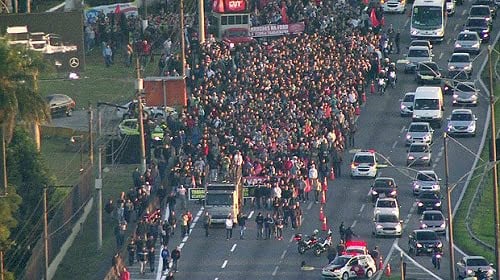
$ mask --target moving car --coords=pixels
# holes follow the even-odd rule
[[[489,41],[490,39],[491,26],[487,19],[482,17],[468,17],[466,23],[464,26],[464,30],[472,31],[473,32],[477,32],[482,42]]]
[[[371,193],[370,191],[373,203],[380,197],[391,197],[396,198],[398,193],[398,188],[393,178],[385,177],[379,177],[377,178],[376,178],[371,187]]]
[[[497,8],[498,4],[493,0],[477,0],[473,2],[472,5],[487,5],[490,9],[491,14],[493,18],[495,18],[497,13]]]
[[[459,278],[463,278],[476,275],[474,273],[480,269],[484,272],[486,272],[488,279],[492,279],[497,271],[493,268],[493,264],[489,263],[484,257],[480,256],[466,256],[461,259],[456,265],[456,273]]]
[[[470,76],[472,74],[473,70],[473,65],[470,56],[470,54],[466,53],[462,53],[456,52],[458,53],[453,53],[449,60],[448,61],[448,77],[452,79],[458,72],[462,72],[462,71],[466,73]]]
[[[432,43],[428,40],[427,40],[416,39],[411,41],[409,47],[416,46],[423,46],[429,48],[432,52],[433,47]]]
[[[436,83],[440,83],[442,78],[439,66],[434,62],[430,61],[426,62],[422,62],[418,63],[416,71],[416,75],[415,79],[417,83],[421,85],[426,84]]]
[[[469,11],[469,17],[474,17],[485,18],[489,24],[490,25],[492,25],[493,16],[492,15],[490,7],[487,5],[472,5]]]
[[[429,47],[425,46],[411,46],[406,57],[407,62],[405,66],[404,71],[406,73],[414,72],[416,70],[418,63],[423,62],[432,61],[432,56],[433,56]]]
[[[351,178],[358,177],[368,177],[375,178],[377,175],[377,162],[376,155],[375,151],[371,150],[363,150],[355,153],[351,165]]]
[[[454,52],[463,52],[467,53],[478,54],[480,53],[481,43],[481,38],[477,31],[468,29],[465,31],[463,31],[459,33],[455,42],[454,47]],[[473,21],[472,19],[471,23],[475,23],[474,19]]]
[[[426,143],[412,143],[409,148],[408,150],[407,159],[407,166],[423,165],[430,166],[432,161],[432,153],[430,145]]]
[[[412,122],[409,126],[407,130],[405,138],[407,142],[405,142],[407,146],[411,145],[413,143],[425,143],[430,144],[432,143],[433,135],[434,130],[433,130],[428,122]]]
[[[420,222],[420,228],[423,229],[429,229],[441,234],[445,234],[446,230],[446,220],[444,216],[441,211],[433,210],[426,210],[428,211],[424,211],[421,217]]]
[[[447,14],[450,16],[455,14],[456,9],[456,5],[455,0],[446,0],[446,6]]]
[[[54,94],[46,96],[46,101],[49,107],[52,116],[54,116],[60,114],[64,114],[68,117],[72,115],[72,111],[75,109],[76,105],[75,101],[70,97],[66,95],[62,94]]]
[[[374,217],[378,214],[394,214],[399,216],[399,209],[400,207],[396,198],[380,198],[375,202],[374,209]]]
[[[439,181],[441,180],[433,170],[420,170],[422,171],[418,171],[412,183],[413,187],[413,195],[417,195],[421,192],[427,191],[440,192],[440,186]]]
[[[476,136],[476,124],[477,118],[472,112],[472,110],[468,109],[454,109],[449,117],[447,118],[448,122],[447,129],[447,133],[451,135],[455,135]]]
[[[360,255],[354,256],[344,255],[338,256],[329,264],[322,269],[322,279],[339,279],[346,280],[361,277],[365,277],[369,279],[373,276],[377,269],[376,263],[370,255],[366,254],[364,255]]]
[[[418,214],[422,213],[426,210],[441,210],[442,201],[441,200],[440,195],[438,192],[430,191],[422,191],[418,196],[416,202],[417,200],[417,210]]]
[[[452,104],[455,105],[461,105],[459,104],[477,106],[478,102],[478,99],[479,91],[476,86],[474,82],[459,82],[455,87],[453,91],[453,99]]]
[[[400,113],[402,117],[407,116],[411,116],[413,112],[413,105],[415,93],[413,92],[407,92],[401,100],[400,98]]]
[[[397,214],[378,214],[374,216],[373,224],[374,222],[372,233],[375,237],[382,236],[395,236],[400,237],[402,233],[402,227],[403,229],[402,222]]]
[[[436,250],[442,254],[443,249],[443,245],[438,236],[436,232],[426,229],[419,229],[414,231],[409,235],[409,239],[408,243],[409,247],[409,252],[418,255],[424,253],[428,254],[432,254]]]

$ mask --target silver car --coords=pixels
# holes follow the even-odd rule
[[[473,65],[470,56],[470,54],[466,53],[453,53],[449,60],[448,61],[448,73],[450,74],[447,76],[451,78],[456,76],[459,72],[464,72],[468,75],[470,76],[472,74],[473,70]]]
[[[423,213],[420,220],[420,228],[423,229],[427,229],[435,231],[436,233],[443,234],[446,232],[446,221],[444,216],[441,211],[435,210],[427,210],[423,212]]]
[[[415,178],[412,183],[413,189],[413,195],[417,195],[421,192],[425,191],[440,192],[440,186],[439,181],[441,180],[433,170],[421,170],[423,171],[418,171]]]
[[[406,73],[414,72],[415,71],[418,64],[418,63],[423,62],[432,61],[432,56],[433,56],[429,47],[425,46],[411,46],[406,57],[407,62],[405,66],[404,71]]]
[[[473,31],[467,31],[467,30],[459,33],[455,42],[454,47],[454,52],[462,52],[478,54],[480,53],[481,41],[481,39],[477,32]]]
[[[407,166],[423,165],[430,166],[432,159],[431,160],[432,154],[431,149],[429,144],[423,143],[414,143],[412,144],[411,144],[408,150],[407,161]]]
[[[382,236],[395,236],[400,237],[402,233],[403,225],[402,227],[402,222],[396,214],[376,214],[373,221],[374,225],[372,226],[374,227],[372,233],[375,237]]]
[[[412,122],[407,130],[405,138],[406,140],[406,144],[407,146],[412,144],[413,143],[425,143],[429,144],[432,143],[433,135],[433,130],[428,122]]]
[[[456,85],[453,91],[453,106],[462,104],[467,105],[477,106],[478,102],[478,99],[479,91],[476,86],[474,82],[461,82]]]
[[[413,105],[415,93],[413,92],[407,92],[401,100],[400,98],[400,115],[403,116],[411,116],[413,112]]]
[[[454,109],[449,117],[447,118],[448,122],[447,129],[447,133],[451,135],[457,135],[476,136],[476,124],[477,118],[472,112],[472,110],[468,109]]]
[[[492,14],[489,6],[487,5],[472,5],[469,11],[469,17],[476,17],[485,18],[491,26],[492,22]]]

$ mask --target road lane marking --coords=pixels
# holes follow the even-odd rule
[[[357,220],[355,220],[351,226],[351,228],[354,228],[356,225],[357,224]]]
[[[396,147],[397,143],[397,141],[395,141],[392,146],[392,150],[393,149]]]
[[[272,274],[272,276],[275,276],[277,273],[277,269],[278,271],[279,266],[276,266]]]
[[[289,241],[290,244],[294,239],[294,236],[292,235]]]
[[[284,250],[281,255],[280,258],[282,260],[283,260],[287,252],[287,250]]]
[[[400,132],[401,133],[403,133],[405,131],[406,127],[404,126],[403,126]]]
[[[408,24],[410,19],[408,17],[404,24],[405,28]]]
[[[234,251],[237,246],[237,244],[233,244],[232,248],[231,248],[230,252],[234,252]]]
[[[307,209],[308,210],[310,210],[312,208],[313,202],[311,201],[308,206]]]
[[[416,261],[411,257],[402,249],[397,245],[399,244],[394,244],[393,248],[390,249],[392,250],[394,248],[398,250],[399,251],[416,266],[427,273],[427,275],[429,275],[439,280],[443,280],[442,278],[435,274],[430,270],[425,267]],[[388,264],[384,263],[384,267]],[[386,257],[386,261],[388,258],[390,257]],[[392,252],[390,252],[391,255]]]
[[[188,238],[188,236],[185,236],[182,240],[183,243],[187,242]]]
[[[454,30],[455,31],[457,31],[459,26],[460,25],[455,25]]]
[[[251,219],[254,213],[254,211],[252,210],[249,215],[248,218],[249,219]]]
[[[399,241],[399,238],[396,238],[394,241],[388,254],[385,258],[383,265],[384,269],[385,268],[390,260],[390,258],[394,250],[395,246],[397,246],[397,242]],[[380,280],[381,277],[386,275],[384,274],[386,273],[380,273],[376,276],[375,280]]]
[[[466,14],[466,10],[465,9],[462,11],[462,15],[465,15]]]
[[[370,196],[372,191],[373,190],[369,189],[367,195],[368,196]],[[380,177],[380,172],[379,175]]]
[[[360,213],[364,210],[365,206],[365,204],[362,204],[362,205],[359,211]]]
[[[448,43],[448,46],[451,42],[451,38],[448,38],[446,42],[447,45]],[[456,27],[456,26],[455,25],[455,27]]]
[[[226,266],[228,262],[228,260],[224,260],[224,261],[221,267],[222,268],[224,269]]]
[[[442,58],[444,54],[443,52],[441,53],[440,54],[438,59],[440,59],[438,60],[442,59]]]
[[[185,244],[184,242],[181,242],[178,247],[180,248],[178,249],[182,249]]]

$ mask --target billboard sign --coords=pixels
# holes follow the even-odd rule
[[[246,12],[248,9],[248,5],[247,0],[214,0],[212,8],[213,12],[222,13],[233,13]]]
[[[264,37],[277,36],[302,33],[305,29],[305,25],[303,21],[298,23],[288,24],[275,24],[259,26],[255,26],[250,28],[250,36],[254,37]]]
[[[55,67],[56,71],[67,72],[80,72],[84,70],[85,64],[85,59],[83,33],[83,15],[81,11],[75,11],[73,12],[33,13],[27,14],[4,14],[0,15],[0,36],[6,37],[10,45],[21,45],[43,54],[44,58]]]

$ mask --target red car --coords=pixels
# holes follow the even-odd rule
[[[245,28],[231,28],[226,30],[222,37],[224,42],[229,45],[231,44],[231,43],[235,45],[242,44],[247,44],[255,41],[255,39],[249,35],[249,30]]]

